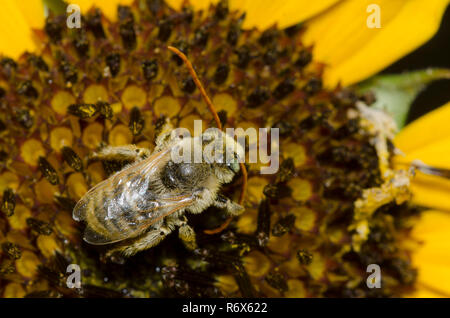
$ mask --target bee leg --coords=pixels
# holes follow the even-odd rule
[[[176,140],[178,139],[178,140],[183,138],[187,135],[182,134],[183,131],[178,130],[174,130],[173,126],[171,124],[169,119],[167,118],[165,123],[159,131],[157,135],[155,143],[156,145],[154,152],[156,152],[160,151],[165,148]],[[178,134],[176,133],[181,132]]]
[[[195,233],[192,227],[185,223],[183,225],[179,227],[179,237],[182,241],[186,248],[190,250],[193,250],[197,248],[196,237]]]
[[[239,204],[234,202],[228,198],[222,195],[218,194],[213,204],[216,208],[224,209],[229,215],[234,216],[240,215],[244,210],[244,208],[240,205]]]
[[[194,231],[191,226],[188,225],[186,215],[179,213],[180,214],[175,214],[167,218],[167,225],[174,227],[179,226],[179,237],[187,249],[192,250],[197,248],[196,240],[196,236]]]
[[[118,246],[112,249],[107,252],[106,257],[110,257],[117,253],[121,254],[126,257],[132,256],[139,252],[150,248],[160,243],[166,236],[172,232],[172,229],[168,226],[161,226],[160,228],[150,231],[130,243]]]
[[[124,146],[119,146],[115,147],[111,146],[107,146],[103,148],[99,151],[95,153],[91,156],[91,159],[100,160],[106,160],[129,161],[140,161],[144,159],[150,155],[150,150],[143,148],[139,148],[134,145],[128,145]]]

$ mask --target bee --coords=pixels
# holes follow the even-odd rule
[[[221,185],[230,182],[243,166],[242,161],[243,147],[230,136],[217,129],[209,129],[199,136],[193,137],[183,135],[172,129],[168,119],[156,139],[154,152],[131,145],[115,147],[108,146],[93,155],[93,159],[106,160],[117,160],[131,162],[122,169],[89,190],[79,201],[73,209],[73,218],[77,221],[86,221],[86,226],[83,239],[88,243],[95,245],[115,244],[105,255],[110,257],[117,252],[127,257],[156,245],[177,228],[179,237],[188,249],[196,249],[195,232],[187,223],[186,213],[199,214],[211,205],[223,209],[231,216],[239,215],[244,210],[241,205],[219,194]],[[199,148],[202,152],[203,160],[194,160]],[[184,160],[174,157],[174,153],[188,154]]]

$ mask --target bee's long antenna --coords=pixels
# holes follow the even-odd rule
[[[222,126],[218,115],[212,103],[199,79],[191,63],[188,59],[185,54],[178,49],[172,46],[168,46],[168,49],[177,55],[186,65],[190,74],[192,77],[196,85],[200,91],[202,96],[206,103],[216,122],[218,129],[222,130]],[[242,172],[243,178],[241,192],[239,200],[239,204],[242,205],[244,201],[247,187],[247,179],[248,177],[247,170],[244,163],[240,161],[240,168]],[[220,232],[224,230],[228,226],[231,221],[232,217],[230,217],[219,227],[215,229],[211,230],[205,230],[204,232],[207,234],[215,234]]]
[[[196,85],[199,89],[203,98],[205,101],[216,122],[217,126],[220,130],[222,130],[222,126],[220,120],[220,119],[212,103],[198,77],[191,63],[187,58],[184,53],[181,52],[181,51],[174,47],[168,45],[168,49],[174,53],[180,58],[181,58],[186,65]]]

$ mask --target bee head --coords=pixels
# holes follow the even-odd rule
[[[211,128],[202,133],[203,153],[203,158],[212,165],[216,177],[223,183],[227,183],[231,181],[235,174],[239,172],[240,168],[240,158],[244,158],[244,152],[243,147],[230,136],[215,128]]]

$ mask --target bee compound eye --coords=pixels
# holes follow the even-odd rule
[[[231,170],[233,173],[237,173],[239,171],[240,167],[238,162],[236,161],[232,161],[234,162],[227,163],[227,168]]]

